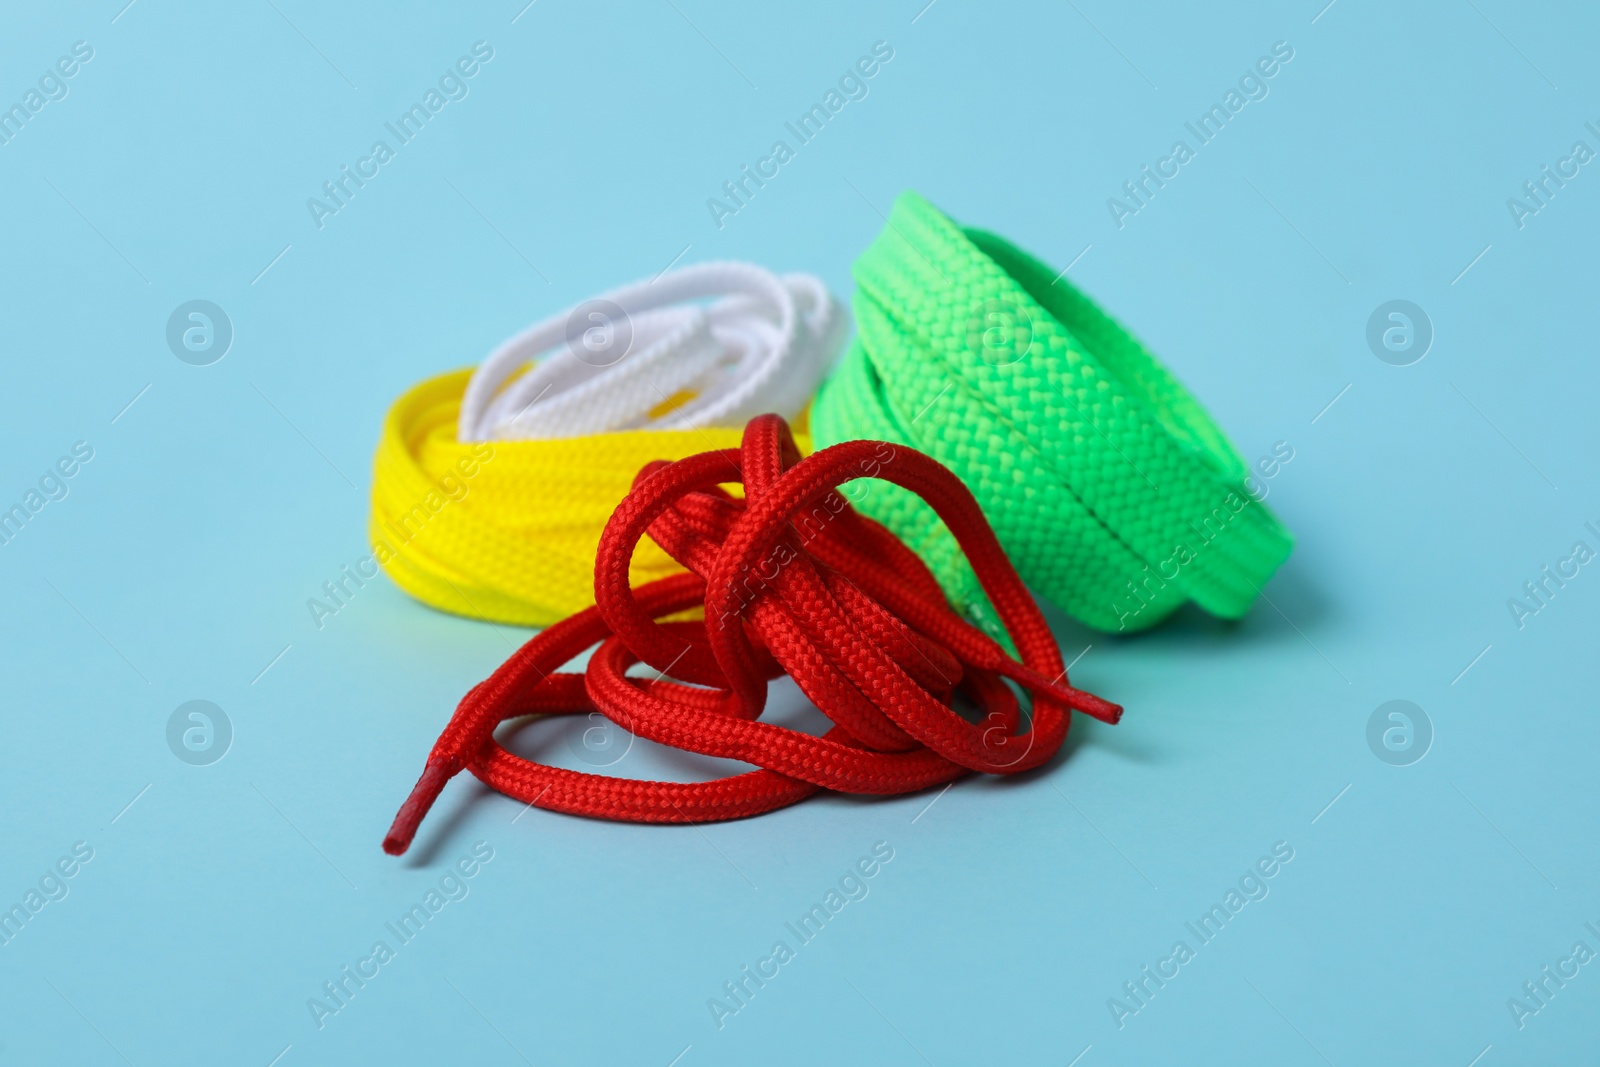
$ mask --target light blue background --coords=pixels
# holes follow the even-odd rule
[[[1505,1003],[1600,921],[1595,642],[1600,573],[1587,567],[1519,631],[1505,603],[1600,521],[1595,455],[1595,243],[1600,177],[1587,168],[1519,230],[1505,202],[1600,120],[1596,18],[1576,3],[1306,1],[1228,5],[826,3],[786,12],[709,0],[658,0],[609,10],[557,0],[438,5],[110,2],[6,7],[0,39],[0,102],[11,103],[80,38],[95,57],[0,153],[5,255],[0,256],[0,502],[9,507],[78,439],[95,457],[0,555],[4,754],[0,904],[15,901],[77,840],[96,855],[0,954],[0,1061],[19,1063],[668,1063],[1415,1064],[1575,1063],[1600,1033],[1600,965],[1588,966],[1519,1031]],[[1127,705],[1117,728],[1078,719],[1066,756],[1035,776],[886,801],[821,798],[763,818],[696,829],[620,826],[533,811],[458,778],[402,861],[378,843],[457,699],[527,635],[429,611],[380,578],[318,631],[305,602],[364,549],[371,454],[386,405],[419,378],[471,362],[535,317],[671,263],[735,257],[816,273],[847,295],[850,263],[906,187],[1064,267],[1162,354],[1251,457],[1293,446],[1268,500],[1299,536],[1296,553],[1241,625],[1184,614],[1151,634],[1120,641],[1057,622],[1077,682]],[[320,231],[304,204],[479,39],[496,51],[469,88]],[[896,55],[825,131],[719,231],[704,204],[879,39]],[[1296,51],[1269,88],[1120,231],[1105,203],[1281,39]],[[496,858],[320,1032],[305,1003],[480,840]],[[1121,1030],[1106,1005],[1279,840],[1294,861]],[[706,1006],[879,840],[896,858],[721,1031]],[[1363,337],[1370,312],[1393,297],[1420,303],[1437,331],[1427,358],[1407,368],[1380,363]],[[166,349],[167,315],[196,297],[225,307],[237,333],[226,359],[193,368]],[[224,760],[192,768],[167,751],[166,718],[190,698],[217,702],[236,729]],[[1437,737],[1421,763],[1386,766],[1364,740],[1369,714],[1395,697],[1425,708]],[[689,778],[707,769],[639,747],[617,769]],[[528,729],[519,744],[570,764],[571,724]]]

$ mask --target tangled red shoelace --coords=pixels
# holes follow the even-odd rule
[[[551,810],[623,821],[688,823],[745,817],[793,804],[820,789],[884,795],[918,791],[976,771],[1007,775],[1039,767],[1060,749],[1074,709],[1114,724],[1122,708],[1070,686],[1053,636],[966,487],[945,467],[915,450],[873,441],[844,442],[802,459],[782,418],[766,414],[749,422],[740,447],[646,466],[604,530],[595,564],[596,605],[538,634],[463,698],[383,843],[387,853],[403,853],[448,779],[465,768],[510,797]],[[493,734],[509,718],[596,712],[640,737],[696,753],[745,761],[761,769],[704,783],[673,783],[627,779],[542,765],[507,753]],[[914,492],[933,507],[958,541],[1021,655],[1020,663],[951,610],[927,566],[884,527],[855,513],[837,487],[860,478],[880,478]],[[760,721],[769,681],[786,673],[835,725],[819,737]],[[628,561],[646,533],[690,572],[630,588]],[[1026,730],[1019,702],[1007,679],[1032,694],[1032,713]],[[598,643],[584,674],[557,669]],[[656,621],[703,605],[704,621]],[[953,707],[958,692],[977,714],[973,723]],[[655,680],[626,675],[639,662],[657,670]],[[737,480],[745,487],[740,500],[719,487]]]

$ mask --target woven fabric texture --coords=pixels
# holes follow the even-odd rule
[[[539,634],[463,698],[384,841],[386,852],[402,853],[449,778],[467,768],[488,784],[528,804],[591,817],[644,822],[697,822],[748,816],[794,803],[820,789],[884,796],[929,788],[973,771],[1008,775],[1039,767],[1057,753],[1075,710],[1115,723],[1121,707],[1070,686],[1054,638],[967,490],[952,473],[914,450],[873,441],[846,442],[804,459],[782,418],[767,414],[750,421],[740,447],[647,466],[607,524],[594,563],[595,606]],[[710,782],[680,783],[634,780],[557,768],[509,754],[493,735],[507,718],[597,711],[636,736],[689,751],[755,764],[759,769]],[[927,500],[966,553],[1021,656],[1016,658],[952,612],[930,571],[883,527],[854,513],[840,487],[861,479],[881,479]],[[770,680],[785,672],[835,725],[820,737],[761,721]],[[634,586],[629,564],[647,532],[690,572]],[[583,675],[559,672],[562,665],[599,641]],[[660,622],[664,616],[699,604],[702,619]],[[1009,680],[1032,696],[1027,722]],[[655,678],[629,676],[636,663],[655,668]],[[971,718],[954,707],[957,692],[971,702]],[[730,479],[743,484],[742,499],[721,489]]]
[[[642,467],[653,461],[676,459],[709,449],[738,447],[740,430],[723,428],[669,431],[643,430],[547,440],[459,442],[456,423],[462,394],[473,371],[468,368],[424,381],[401,396],[387,414],[375,458],[369,533],[378,559],[401,589],[431,606],[466,616],[525,626],[548,626],[593,604],[594,555],[604,525]],[[632,560],[632,580],[643,584],[683,569],[648,539]],[[801,447],[809,452],[809,438],[800,436]]]
[[[1188,600],[1225,619],[1243,616],[1292,547],[1291,534],[1246,490],[1244,462],[1193,396],[1140,343],[1058,273],[996,235],[959,226],[914,192],[898,198],[884,232],[855,263],[857,339],[813,406],[812,427],[819,446],[866,436],[920,449],[955,471],[972,490],[1025,582],[1064,611],[1101,631],[1132,631],[1152,626]],[[892,487],[863,503],[862,510],[888,526],[927,561],[953,603],[992,634],[995,613],[944,523],[924,503]]]
[[[465,391],[457,430],[463,441],[561,438],[636,429],[683,430],[704,426],[740,427],[754,415],[771,411],[792,419],[806,407],[848,331],[848,318],[819,279],[802,273],[778,276],[751,262],[722,261],[696,264],[629,284],[554,314],[503,343],[481,363]]]

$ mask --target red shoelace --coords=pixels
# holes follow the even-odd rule
[[[595,560],[596,605],[536,635],[462,699],[383,843],[387,853],[402,854],[449,778],[466,768],[494,789],[527,803],[576,815],[640,822],[691,823],[751,816],[793,804],[819,790],[886,795],[918,791],[976,771],[1008,775],[1041,766],[1060,749],[1074,709],[1115,724],[1122,708],[1070,686],[1054,638],[969,492],[954,474],[921,452],[881,442],[847,441],[802,459],[784,420],[767,414],[749,422],[740,447],[646,466],[607,524]],[[557,768],[512,755],[493,736],[507,718],[596,712],[639,737],[688,751],[750,763],[760,769],[698,784],[645,781]],[[952,611],[927,566],[892,534],[852,509],[838,487],[861,478],[878,478],[916,493],[935,509],[960,544],[1022,658],[1020,662]],[[761,721],[769,681],[786,673],[835,726],[819,737]],[[689,571],[631,589],[628,561],[646,533]],[[558,669],[598,643],[583,674]],[[1032,695],[1029,723],[1007,679]],[[657,621],[701,606],[705,621]],[[654,680],[626,674],[639,662],[658,672]],[[952,706],[958,692],[975,714],[972,722]],[[741,500],[719,487],[737,480],[745,489]]]

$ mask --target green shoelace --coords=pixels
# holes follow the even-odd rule
[[[1025,582],[1062,610],[1097,630],[1130,632],[1153,625],[1189,600],[1221,618],[1241,618],[1292,548],[1292,535],[1245,488],[1247,466],[1197,401],[1137,340],[1049,267],[995,234],[960,227],[921,197],[908,191],[897,199],[886,229],[855,263],[857,339],[814,403],[811,423],[818,447],[858,438],[884,440],[921,450],[952,469],[971,489]],[[993,634],[998,621],[950,532],[924,502],[898,487],[874,481],[852,499],[859,509],[884,523],[926,560],[956,607]]]

